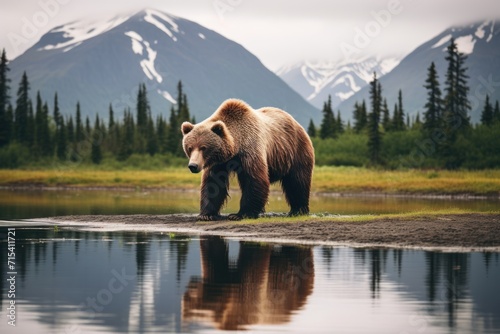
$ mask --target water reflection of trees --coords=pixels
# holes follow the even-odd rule
[[[236,263],[230,263],[228,253],[228,246],[224,239],[217,237],[200,240],[202,276],[191,279],[182,300],[182,313],[183,321],[198,321],[209,322],[219,329],[230,330],[241,330],[252,324],[276,324],[288,322],[292,312],[304,305],[307,298],[312,292],[314,280],[314,266],[311,248],[282,246],[278,248],[268,245],[260,245],[252,243],[241,242],[238,257]]]

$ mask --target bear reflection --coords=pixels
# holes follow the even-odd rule
[[[245,329],[246,325],[259,324],[279,324],[289,321],[291,313],[304,305],[313,288],[314,278],[314,268],[313,257],[311,248],[283,246],[278,249],[270,245],[261,245],[253,243],[240,242],[240,249],[236,263],[230,262],[228,254],[228,247],[225,240],[216,236],[200,241],[202,274],[201,278],[192,278],[183,297],[182,304],[182,311],[183,321],[199,321],[211,323],[218,329],[230,330]]]

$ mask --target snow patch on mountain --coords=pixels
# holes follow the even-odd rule
[[[140,65],[145,75],[151,80],[155,80],[160,84],[163,80],[162,76],[156,71],[154,63],[157,55],[156,51],[152,49],[149,42],[144,40],[137,32],[129,31],[124,34],[131,38],[132,45],[132,49],[135,54],[143,55],[143,50],[146,49],[146,54],[147,58],[145,58],[140,61]]]
[[[171,31],[159,20],[156,18],[159,18],[170,25],[173,31],[178,33],[179,31],[178,26],[173,19],[168,16],[167,15],[155,10],[147,9],[144,18],[145,21],[155,26],[169,36],[173,41],[177,41],[177,39]]]
[[[328,97],[328,95],[332,95],[332,105],[335,105],[347,99],[353,95],[373,79],[373,72],[377,73],[379,77],[391,71],[400,61],[401,57],[389,57],[384,59],[373,57],[366,57],[353,61],[306,61],[296,64],[282,67],[276,72],[279,76],[300,94],[314,105],[320,108],[322,104]]]
[[[39,50],[51,50],[65,48],[62,52],[66,52],[81,44],[82,42],[97,36],[110,30],[121,24],[130,18],[130,16],[117,16],[110,20],[102,22],[75,21],[68,24],[62,25],[53,29],[48,33],[61,33],[65,41],[55,44],[47,44]]]
[[[177,104],[177,101],[172,97],[170,93],[164,90],[162,90],[158,89],[157,92],[168,101],[172,103],[173,104]]]
[[[432,48],[436,48],[441,46],[448,42],[452,36],[453,35],[449,34],[447,35],[442,38],[436,43],[432,46]]]
[[[205,40],[206,38],[204,34],[200,33],[198,35],[201,39]]]
[[[476,41],[471,34],[466,36],[463,36],[456,39],[455,41],[457,45],[458,50],[463,53],[467,55],[472,53],[474,49],[474,46]]]

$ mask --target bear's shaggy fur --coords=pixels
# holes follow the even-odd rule
[[[310,138],[303,128],[286,112],[277,108],[267,107],[255,110],[241,100],[230,99],[223,102],[213,115],[196,125],[186,122],[182,123],[183,143],[184,150],[189,159],[189,168],[194,174],[203,170],[201,189],[200,220],[217,220],[220,216],[220,211],[228,196],[229,175],[236,172],[242,193],[239,213],[228,216],[230,219],[255,218],[262,213],[268,200],[270,184],[280,180],[287,202],[291,206],[290,215],[308,214],[309,210],[309,198],[314,159],[314,151]]]

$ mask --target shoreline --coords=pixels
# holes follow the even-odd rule
[[[53,217],[15,222],[15,226],[35,226],[36,224],[97,231],[115,231],[160,232],[194,235],[214,235],[246,241],[310,245],[322,245],[335,247],[416,249],[449,252],[500,252],[500,213],[481,214],[477,213],[423,215],[410,217],[380,217],[374,216],[366,220],[357,220],[357,216],[307,217],[303,220],[292,219],[288,221],[283,218],[279,221],[269,221],[269,217],[256,220],[247,220],[240,222],[221,220],[210,222],[198,222],[195,215],[178,214],[164,215],[97,215]]]

